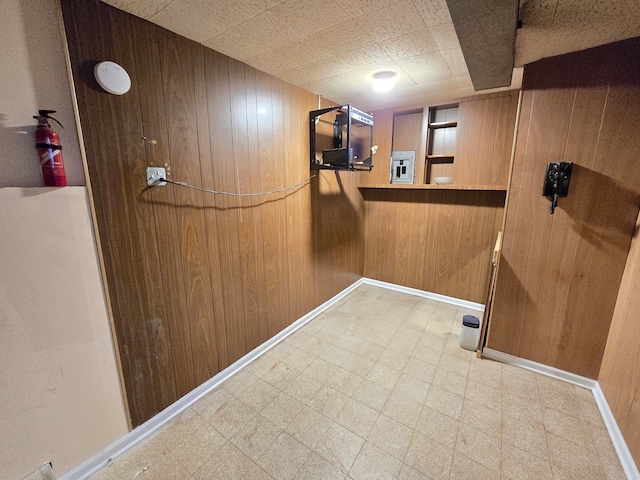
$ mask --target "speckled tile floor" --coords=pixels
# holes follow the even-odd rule
[[[450,479],[621,480],[626,479],[590,391],[519,368],[483,359],[457,346],[462,314],[477,313],[462,308],[365,284],[360,287],[221,385],[159,431],[94,475],[92,479],[356,479]]]

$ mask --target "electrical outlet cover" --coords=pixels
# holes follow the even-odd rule
[[[160,180],[161,178],[166,180],[166,169],[158,167],[146,167],[146,173],[147,185],[150,186],[166,185],[166,182]]]

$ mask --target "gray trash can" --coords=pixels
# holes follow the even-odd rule
[[[462,330],[460,336],[459,343],[460,347],[467,350],[476,351],[478,346],[480,334],[480,321],[477,317],[470,315],[463,315]]]

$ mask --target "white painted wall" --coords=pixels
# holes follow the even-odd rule
[[[53,124],[61,139],[68,185],[84,185],[85,181],[72,102],[70,81],[66,64],[59,3],[54,0],[0,0],[0,102],[0,143],[2,150],[0,157],[0,187],[11,186],[31,187],[44,185],[34,144],[35,120],[31,117],[37,114],[39,109],[57,110],[56,117],[65,128]]]
[[[59,477],[90,458],[127,433],[128,429],[99,267],[86,189],[82,186],[61,188],[0,188],[0,478],[20,479],[52,460],[55,474]],[[66,129],[56,128],[61,138],[69,185],[85,185],[85,180],[73,110],[70,82],[65,59],[58,1],[48,0],[0,0],[0,146],[0,187],[41,187],[43,183],[33,142],[34,121],[31,117],[40,109],[53,109]]]
[[[128,431],[111,333],[100,276],[86,189],[82,187],[43,188],[0,188],[0,357],[0,478],[19,479],[52,460],[55,474],[60,476],[101,451]]]

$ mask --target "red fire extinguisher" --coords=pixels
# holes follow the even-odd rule
[[[66,186],[67,184],[60,142],[58,134],[52,130],[49,120],[53,120],[63,128],[59,121],[49,115],[57,111],[47,110],[39,110],[39,115],[32,117],[38,121],[35,133],[35,145],[37,149],[45,186]]]

